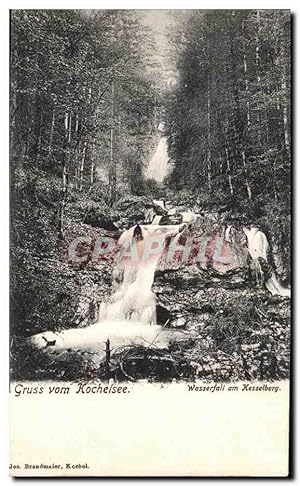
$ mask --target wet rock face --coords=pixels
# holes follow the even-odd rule
[[[114,209],[105,205],[94,203],[87,208],[84,217],[83,223],[96,228],[101,228],[108,231],[117,231],[118,228],[127,229],[138,223],[151,223],[156,214],[162,216],[167,214],[167,213],[160,201],[154,201],[146,197],[131,196],[120,199]]]
[[[115,210],[117,214],[116,220],[116,224],[123,229],[127,229],[136,224],[143,223],[151,223],[153,219],[156,215],[162,216],[168,213],[160,204],[156,204],[152,199],[145,197],[133,196],[119,200],[116,206]]]
[[[179,269],[190,266],[207,270],[222,274],[243,268],[247,268],[249,264],[248,250],[245,244],[245,239],[240,238],[236,241],[227,241],[224,237],[224,228],[216,225],[210,222],[198,221],[183,225],[183,230],[174,238],[167,240],[164,251],[158,265],[159,270]],[[194,271],[190,268],[189,272]]]
[[[185,338],[175,339],[170,348],[172,355],[189,363],[193,369],[190,374],[201,379],[220,381],[243,380],[269,380],[287,378],[289,374],[289,328],[290,316],[289,301],[283,297],[270,295],[262,283],[258,285],[255,275],[254,262],[249,258],[239,258],[240,254],[244,257],[247,252],[245,235],[243,231],[234,228],[231,240],[226,242],[225,247],[236,253],[237,258],[226,264],[216,261],[214,250],[217,238],[222,238],[222,229],[207,225],[197,229],[196,225],[179,235],[177,242],[179,246],[186,237],[192,236],[193,240],[192,251],[195,237],[209,235],[208,244],[204,254],[207,260],[198,262],[182,262],[181,257],[168,260],[164,254],[159,263],[155,276],[153,287],[158,307],[167,311],[168,319],[164,324],[168,327],[185,331]],[[268,275],[268,268],[263,272]]]
[[[112,286],[112,267],[106,262],[101,265],[98,265],[98,270],[94,271],[87,270],[78,272],[78,276],[77,277],[80,283],[80,290],[74,323],[74,327],[83,328],[95,323],[99,319],[100,303],[107,300],[111,292]]]
[[[290,283],[290,260],[289,255],[285,254],[284,248],[280,248],[280,246],[274,241],[272,245],[272,256],[273,262],[272,262],[275,268],[277,274],[282,282],[286,285]]]
[[[212,270],[203,269],[200,265],[195,264],[178,269],[166,270],[158,270],[155,274],[154,283],[152,288],[156,296],[157,305],[158,309],[163,309],[168,312],[169,325],[176,327],[178,326],[183,327],[185,323],[205,323],[210,315],[214,314],[217,306],[221,306],[223,301],[235,294],[245,291],[249,283],[249,277],[247,269],[236,270],[229,272],[225,275]]]
[[[75,311],[70,322],[66,323],[65,327],[85,327],[92,324],[98,320],[100,303],[108,298],[111,292],[113,280],[113,270],[115,266],[115,260],[118,250],[117,243],[120,233],[119,231],[108,231],[101,228],[89,226],[81,223],[66,229],[64,242],[60,249],[60,258],[67,266],[68,270],[72,276],[74,288],[78,289],[76,301]],[[112,250],[104,254],[95,253],[97,242],[104,240],[110,240],[116,244],[112,246]],[[74,241],[78,243],[74,252],[70,252],[71,245]],[[77,240],[82,237],[87,239],[85,243]],[[79,257],[78,261],[75,257]]]
[[[156,355],[157,350],[153,350],[153,356],[143,349],[133,349],[131,358],[126,357],[125,372],[132,377],[140,377],[140,368],[134,364],[142,359],[145,367],[143,376],[147,378],[153,374],[153,380],[159,379],[159,371],[164,363],[164,378],[197,378],[218,381],[245,380],[269,380],[289,377],[289,303],[284,298],[271,296],[266,289],[257,286],[253,274],[253,262],[246,258],[245,237],[243,231],[235,228],[225,236],[224,227],[203,216],[202,221],[197,220],[180,228],[180,234],[167,238],[165,250],[157,266],[152,290],[155,294],[157,323],[164,327],[163,332],[171,336],[169,343],[162,354]],[[79,328],[89,326],[98,320],[100,303],[107,301],[112,294],[113,274],[118,267],[117,253],[111,252],[95,262],[89,257],[85,263],[75,265],[76,284],[80,290],[77,302],[77,307],[72,326]],[[157,210],[142,197],[119,204],[124,208],[124,220],[132,227],[132,220],[139,215],[144,220],[146,215]],[[73,238],[81,234],[89,235],[93,242],[101,235],[118,241],[121,231],[109,231],[102,228],[81,225],[68,235]],[[189,237],[192,241],[188,260],[183,262],[182,253]],[[171,258],[167,258],[172,239],[176,239],[177,248]],[[205,248],[200,248],[203,258],[197,259],[201,239],[205,241]],[[221,247],[216,253],[216,247],[221,240]],[[230,262],[221,258],[231,256]],[[163,207],[156,211],[165,213]],[[83,355],[88,364],[90,358]],[[124,356],[120,360],[124,368]],[[158,369],[152,364],[159,362]],[[121,369],[120,379],[125,376]],[[98,373],[99,357],[96,368]],[[72,272],[73,266],[68,262]],[[91,255],[94,247],[92,242]]]
[[[289,349],[290,331],[289,327],[290,317],[289,300],[279,296],[271,296],[266,289],[257,287],[251,279],[250,271],[245,267],[223,273],[210,269],[203,269],[198,264],[177,269],[157,270],[153,286],[158,306],[168,310],[169,317],[166,327],[185,329],[185,339],[181,338],[174,341],[170,348],[171,354],[190,363],[192,369],[191,374],[195,377],[207,380],[221,381],[244,380],[269,380],[286,378],[289,374]]]
[[[108,215],[108,214],[103,212],[103,208],[99,206],[92,206],[88,211],[85,217],[83,222],[93,227],[102,228],[108,231],[116,231],[119,229],[113,221],[113,216]]]

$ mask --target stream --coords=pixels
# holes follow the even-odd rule
[[[176,236],[182,229],[182,225],[159,226],[159,225],[136,226],[124,232],[118,242],[124,250],[124,255],[121,251],[114,274],[114,290],[108,302],[101,302],[98,322],[88,327],[79,329],[69,329],[58,333],[50,332],[39,333],[31,338],[32,344],[39,348],[46,348],[50,352],[72,348],[92,351],[103,352],[105,342],[109,339],[112,348],[132,344],[141,344],[145,346],[154,346],[160,348],[167,348],[171,337],[180,333],[179,331],[167,330],[156,324],[156,305],[155,296],[152,290],[152,285],[157,264],[164,250],[164,244],[167,238]]]
[[[168,348],[171,337],[176,339],[176,334],[180,336],[181,331],[165,328],[157,324],[156,317],[156,299],[152,288],[155,273],[159,261],[165,248],[166,241],[178,237],[187,225],[198,220],[199,215],[190,211],[181,213],[182,224],[158,224],[160,217],[155,217],[151,224],[136,225],[123,232],[118,242],[122,249],[116,261],[113,276],[113,286],[110,298],[105,302],[101,302],[98,321],[87,327],[70,329],[58,332],[45,332],[34,335],[30,339],[32,344],[36,347],[51,353],[68,349],[88,350],[98,352],[100,357],[104,355],[105,343],[109,338],[111,349],[132,344],[141,344],[145,346],[154,346],[158,348]],[[268,241],[264,233],[255,227],[241,228],[247,239],[248,253],[253,261],[257,274],[257,280],[263,280],[262,263],[267,262],[270,249]],[[170,169],[166,139],[163,135],[160,140],[156,151],[147,168],[146,177],[162,183]],[[273,295],[290,296],[290,289],[283,288],[273,270],[269,277],[264,283],[269,292]],[[224,230],[223,237],[228,244],[235,244],[235,232],[233,226],[227,226]],[[174,215],[176,208],[172,208],[168,213]]]

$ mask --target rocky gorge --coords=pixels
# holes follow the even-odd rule
[[[93,346],[79,345],[71,341],[62,347],[58,346],[61,330],[44,329],[39,335],[39,341],[29,338],[16,341],[15,363],[19,362],[19,354],[32,349],[26,371],[31,377],[74,379],[113,378],[119,380],[137,379],[162,380],[201,379],[217,381],[283,379],[289,375],[289,298],[279,295],[272,295],[264,285],[272,264],[267,262],[259,267],[263,276],[262,280],[257,279],[257,263],[250,258],[247,246],[247,239],[241,228],[235,225],[235,240],[228,241],[228,226],[222,220],[222,215],[210,213],[199,207],[197,220],[185,223],[177,242],[178,246],[173,259],[166,260],[167,248],[172,238],[167,243],[155,267],[152,288],[155,299],[156,324],[148,327],[146,335],[144,329],[132,328],[126,333],[126,327],[116,332],[125,333],[121,340],[110,339],[109,348],[105,347],[107,328],[102,337],[99,316],[102,303],[109,302],[115,283],[115,273],[118,256],[118,240],[124,229],[158,218],[180,223],[180,215],[194,214],[186,204],[168,209],[148,198],[132,198],[120,203],[120,212],[104,216],[95,208],[89,209],[83,223],[73,225],[61,249],[61,260],[76,277],[80,290],[74,317],[66,328],[83,331],[98,322],[100,333],[92,336]],[[204,238],[206,243],[201,260],[182,261],[182,249],[187,238],[191,239],[191,256],[196,242]],[[85,255],[84,261],[79,263],[68,260],[68,248],[73,239],[83,235],[89,238],[89,246],[79,246],[79,255]],[[93,260],[92,256],[98,237],[112,239],[116,244],[113,250]],[[222,240],[223,250],[223,260],[213,253],[218,238]],[[231,259],[224,264],[224,250],[227,246]],[[17,379],[24,371],[24,366],[13,370]],[[139,332],[144,338],[137,339]]]

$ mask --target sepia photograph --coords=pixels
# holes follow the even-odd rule
[[[10,319],[9,340],[10,476],[192,477],[287,477],[291,472],[290,454],[291,305],[292,279],[291,250],[292,213],[291,208],[292,116],[291,85],[292,16],[290,10],[278,9],[16,9],[10,11]]]
[[[11,309],[10,356],[12,380],[131,381],[163,382],[198,379],[221,382],[244,380],[281,380],[289,378],[290,360],[290,150],[290,11],[283,10],[16,10],[11,12],[10,134],[11,183]]]

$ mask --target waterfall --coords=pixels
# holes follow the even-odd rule
[[[145,172],[145,177],[148,179],[153,179],[159,183],[162,183],[165,178],[170,172],[172,168],[172,164],[169,162],[169,158],[167,148],[167,139],[164,135],[160,140],[158,144],[157,148]]]
[[[103,359],[106,339],[109,339],[112,349],[120,346],[132,344],[141,344],[145,346],[153,345],[154,341],[156,347],[167,348],[170,338],[170,332],[156,324],[156,308],[155,297],[152,288],[156,266],[164,251],[166,238],[179,235],[183,225],[173,225],[163,226],[152,224],[148,225],[135,226],[125,231],[121,236],[118,242],[121,249],[113,274],[114,283],[113,290],[108,302],[101,304],[98,322],[85,328],[77,328],[64,330],[57,333],[50,331],[39,333],[30,338],[31,343],[37,348],[46,349],[48,353],[70,349],[79,349],[97,351],[99,358]],[[53,346],[45,347],[45,342],[54,342]]]
[[[38,348],[45,349],[50,353],[60,350],[77,349],[96,351],[103,357],[104,351],[104,344],[108,338],[112,348],[130,344],[141,344],[148,346],[155,342],[155,346],[168,347],[171,332],[156,324],[156,304],[152,286],[156,268],[161,257],[166,255],[166,239],[172,238],[174,243],[181,237],[181,233],[191,218],[191,212],[185,212],[183,219],[188,222],[175,225],[161,225],[157,224],[137,225],[123,232],[119,240],[120,250],[113,273],[113,287],[111,295],[107,302],[101,303],[98,322],[86,328],[77,328],[64,330],[57,333],[50,331],[39,333],[30,338],[31,343]],[[274,295],[290,296],[290,289],[282,287],[275,273],[268,264],[269,245],[266,235],[257,228],[242,228],[247,238],[249,253],[256,266],[257,278],[263,280],[264,264],[269,268],[265,275],[269,276],[264,283],[267,289]],[[234,242],[234,234],[233,227],[228,227],[225,231],[225,239]],[[48,342],[55,343],[48,347]]]
[[[138,225],[124,232],[119,239],[119,243],[123,249],[121,256],[114,272],[114,290],[108,302],[101,305],[99,321],[112,320],[126,320],[137,321],[144,324],[156,324],[156,311],[155,296],[152,291],[152,287],[156,266],[164,250],[165,241],[167,237],[175,236],[181,229],[180,225],[161,226],[153,224],[151,225]]]
[[[267,264],[270,250],[269,244],[266,235],[256,227],[248,228],[243,227],[243,230],[247,238],[248,248],[249,253],[256,266],[258,271],[261,276],[263,273],[259,259],[263,259]],[[272,271],[270,276],[266,282],[265,281],[265,286],[272,295],[278,295],[290,297],[291,295],[291,290],[288,288],[284,288],[279,281],[274,271]],[[259,279],[261,278],[259,275]]]

